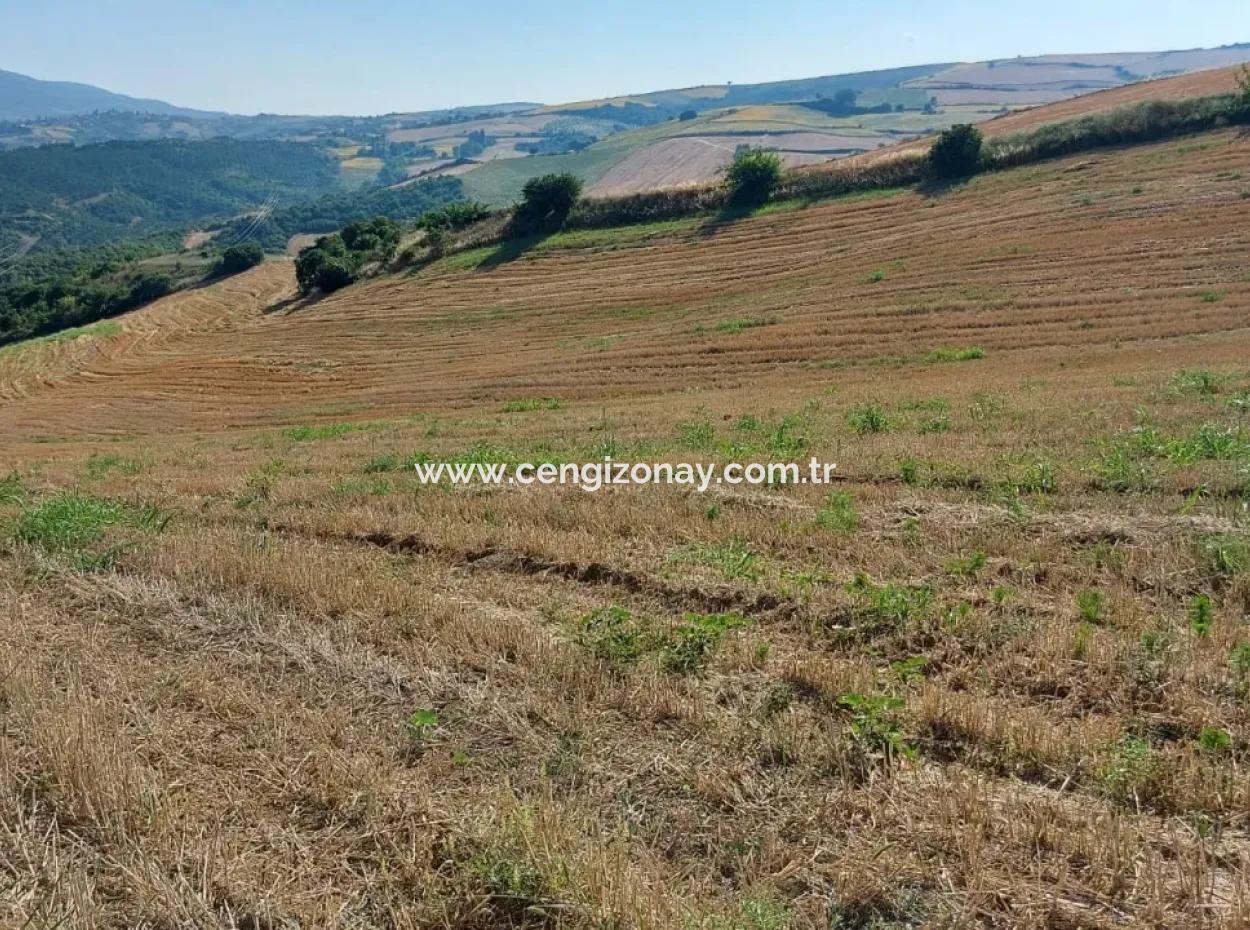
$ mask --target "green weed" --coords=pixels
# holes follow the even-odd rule
[[[924,357],[924,361],[934,363],[962,362],[983,359],[986,355],[985,350],[979,347],[969,347],[953,348],[941,347],[930,351]]]
[[[828,494],[823,505],[818,511],[815,518],[816,525],[824,529],[841,533],[853,532],[859,526],[859,518],[851,494],[841,491]]]
[[[854,407],[847,415],[848,426],[858,435],[877,434],[887,432],[890,427],[890,420],[883,408],[874,404]]]
[[[502,409],[504,413],[510,413],[557,410],[561,407],[557,398],[541,397],[514,400],[507,402]]]
[[[718,543],[685,546],[670,555],[669,561],[678,564],[695,564],[717,569],[727,581],[740,580],[755,581],[759,579],[762,573],[759,556],[736,536]]]

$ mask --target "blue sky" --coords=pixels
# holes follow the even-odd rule
[[[82,81],[136,96],[156,97],[181,105],[238,112],[333,113],[364,114],[516,100],[556,102],[706,83],[764,81],[923,63],[1051,53],[1182,48],[1250,41],[1250,2],[1242,0],[1187,2],[1063,0],[1027,4],[993,0],[822,2],[815,0],[666,0],[607,3],[580,0],[476,0],[472,2],[401,0],[0,0],[0,68],[44,78]]]

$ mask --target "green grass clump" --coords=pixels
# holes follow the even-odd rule
[[[560,408],[560,402],[555,398],[527,398],[507,402],[503,408],[503,413],[511,413],[550,410],[556,410]]]
[[[740,580],[757,581],[762,573],[759,555],[752,550],[740,539],[734,537],[720,542],[707,544],[694,544],[683,547],[670,555],[669,560],[676,564],[695,564],[717,569],[726,581]]]
[[[1105,598],[1101,591],[1090,589],[1078,592],[1076,599],[1077,613],[1084,622],[1093,624],[1102,623],[1104,619]]]
[[[742,900],[739,906],[739,914],[729,917],[715,915],[700,925],[707,930],[789,930],[793,925],[792,915],[788,907],[781,901],[768,895],[753,895]]]
[[[933,363],[960,362],[983,359],[986,355],[985,350],[979,347],[963,347],[961,348],[937,348],[927,353],[924,357],[924,361]]]
[[[123,526],[146,531],[157,531],[163,528],[167,518],[156,508],[150,505],[136,506],[112,500],[87,496],[76,493],[64,493],[24,509],[18,518],[13,531],[14,539],[49,553],[75,556],[79,567],[102,567],[111,562],[116,549],[99,552],[91,551],[111,527]]]
[[[890,427],[890,421],[884,409],[878,405],[870,404],[855,407],[847,415],[848,426],[858,435],[877,434],[887,432]]]
[[[1114,801],[1119,804],[1137,806],[1154,777],[1156,769],[1156,758],[1150,743],[1138,736],[1126,735],[1112,747],[1098,774],[1105,792]]]
[[[973,578],[988,564],[988,558],[985,552],[975,551],[966,557],[954,560],[946,565],[946,570],[955,577],[962,578]]]
[[[576,641],[591,652],[597,659],[617,667],[633,664],[651,648],[654,636],[648,624],[635,618],[628,610],[618,605],[610,605],[587,614],[581,619],[576,637]]]
[[[1231,751],[1233,746],[1231,734],[1225,729],[1210,726],[1201,728],[1198,738],[1198,745],[1203,752],[1213,755],[1222,755]]]
[[[633,665],[648,656],[655,656],[664,670],[678,674],[693,674],[699,672],[714,653],[727,633],[750,625],[750,621],[738,613],[704,614],[687,613],[680,624],[668,631],[662,630],[649,620],[636,617],[626,608],[613,604],[588,613],[580,620],[574,639],[605,664],[618,668]]]
[[[855,601],[854,614],[866,632],[887,628],[898,628],[924,616],[932,604],[932,590],[927,586],[908,586],[891,584],[877,585],[860,573],[845,588]]]
[[[348,423],[337,423],[335,424],[313,425],[302,425],[289,428],[283,431],[284,437],[295,442],[302,442],[317,441],[338,438],[363,429],[360,425]]]
[[[1236,534],[1212,534],[1203,537],[1196,542],[1196,553],[1199,563],[1212,575],[1221,580],[1229,580],[1250,573],[1250,539]]]
[[[724,321],[716,325],[715,330],[722,333],[735,334],[751,329],[773,325],[777,322],[773,319],[762,317],[748,317]]]
[[[1223,379],[1211,371],[1204,369],[1200,370],[1183,370],[1179,372],[1171,379],[1170,386],[1174,392],[1182,394],[1190,394],[1205,397],[1212,397],[1218,394],[1222,387]]]
[[[116,473],[129,476],[136,475],[144,470],[144,463],[136,460],[114,455],[93,454],[88,458],[83,469],[85,477],[89,480],[97,480],[112,473]]]
[[[683,623],[676,628],[661,654],[661,662],[665,670],[680,674],[692,674],[701,670],[709,657],[716,649],[727,632],[748,626],[750,621],[738,613],[703,614],[685,614]]]
[[[848,492],[830,492],[816,515],[815,520],[816,525],[824,529],[842,533],[852,532],[859,526],[859,520],[852,497]]]
[[[686,448],[700,450],[707,450],[712,446],[715,440],[715,426],[705,417],[701,419],[688,421],[677,424],[681,443]]]
[[[1198,461],[1229,461],[1250,457],[1250,441],[1242,430],[1221,427],[1215,424],[1203,423],[1188,436],[1168,442],[1162,448],[1163,454],[1174,463],[1186,464]]]
[[[432,460],[426,453],[413,453],[406,455],[400,455],[393,453],[380,453],[366,462],[362,469],[365,474],[377,474],[393,472],[411,471],[417,464],[429,464]]]
[[[1211,632],[1213,618],[1213,611],[1212,602],[1209,596],[1205,594],[1200,594],[1191,599],[1189,607],[1190,629],[1197,635],[1205,637]]]
[[[850,714],[850,731],[853,745],[862,754],[864,761],[890,768],[903,758],[912,758],[916,751],[908,742],[897,720],[897,713],[906,705],[903,699],[888,695],[869,695],[851,693],[840,696],[837,704]]]
[[[27,493],[23,479],[16,471],[0,480],[0,505],[17,504],[23,504],[27,498]]]

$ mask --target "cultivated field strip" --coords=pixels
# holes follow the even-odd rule
[[[277,262],[234,281],[173,297],[123,319],[125,334],[67,358],[64,377],[8,376],[7,392],[31,396],[0,411],[0,430],[12,440],[38,432],[62,434],[147,431],[274,423],[299,414],[301,393],[309,394],[309,408],[356,403],[376,411],[419,410],[516,392],[593,400],[743,379],[787,377],[794,366],[851,365],[886,356],[908,356],[946,345],[977,344],[997,352],[1168,339],[1244,329],[1250,292],[1244,275],[1250,253],[1241,172],[1250,173],[1250,150],[1231,132],[1205,138],[1079,158],[978,180],[939,197],[906,192],[885,199],[822,204],[609,251],[574,249],[536,254],[487,269],[452,272],[434,268],[361,286],[313,304],[289,303],[288,266]]]

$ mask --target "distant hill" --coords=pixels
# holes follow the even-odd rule
[[[0,70],[0,119],[9,121],[81,115],[99,111],[114,110],[140,112],[188,118],[217,118],[226,114],[178,107],[159,100],[136,98],[108,91],[91,85],[69,82],[40,80],[17,73]]]
[[[93,245],[142,235],[210,217],[226,219],[246,211],[309,200],[340,189],[338,163],[320,148],[302,143],[219,139],[201,142],[117,142],[88,146],[55,146],[0,152],[0,255],[54,247]]]

